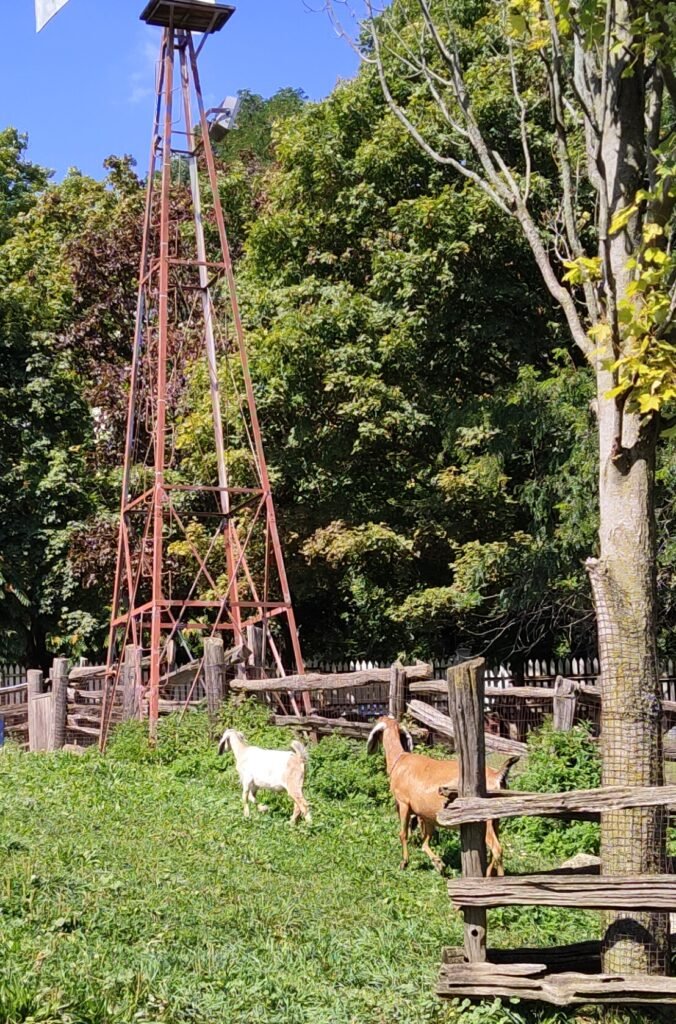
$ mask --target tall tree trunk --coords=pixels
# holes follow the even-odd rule
[[[597,615],[602,682],[602,731],[603,785],[660,785],[663,781],[660,686],[655,641],[655,536],[653,511],[655,428],[642,429],[637,416],[625,416],[623,434],[626,453],[618,458],[614,452],[616,424],[614,402],[604,397],[613,382],[603,371],[599,375],[600,485],[600,558],[588,562]],[[661,872],[665,869],[666,853],[665,813],[652,807],[604,814],[601,827],[601,857],[603,874],[625,875]],[[668,969],[668,918],[659,914],[607,914],[607,928],[603,944],[603,962],[605,972],[666,973]]]
[[[663,781],[660,686],[656,647],[656,554],[654,508],[655,423],[628,411],[606,396],[616,382],[606,368],[608,357],[617,357],[631,341],[622,338],[618,316],[619,304],[629,296],[633,271],[627,263],[639,244],[642,222],[637,214],[624,230],[609,235],[613,216],[633,202],[638,189],[645,185],[646,160],[644,67],[641,57],[635,58],[633,33],[637,10],[636,0],[616,0],[607,9],[604,71],[596,84],[597,124],[601,127],[600,144],[595,154],[601,200],[600,247],[603,269],[604,304],[613,350],[598,357],[600,558],[588,563],[596,610],[602,679],[602,751],[604,784],[660,785]],[[655,873],[666,869],[666,827],[664,810],[651,808],[615,812],[601,817],[601,870],[608,875]],[[605,972],[668,973],[669,917],[650,914],[609,915],[603,945],[603,963]]]

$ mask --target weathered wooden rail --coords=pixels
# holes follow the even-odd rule
[[[418,700],[413,700],[408,703],[407,708],[409,715],[416,721],[427,727],[432,731],[448,740],[451,745],[455,747],[455,735],[452,719],[431,705]],[[485,747],[489,752],[510,755],[524,756],[527,751],[527,744],[487,732],[484,732],[484,739]]]
[[[632,1005],[672,1005],[676,999],[676,979],[644,975],[612,975],[566,971],[558,972],[556,962],[550,957],[544,962],[509,963],[488,961],[482,963],[444,964],[441,969],[437,989],[438,995],[448,998],[470,995],[474,998],[517,998],[528,1001],[542,1001],[563,1007],[587,1004]],[[537,951],[519,951],[520,955]]]
[[[448,893],[455,909],[470,907],[484,909],[518,905],[529,905],[600,910],[613,909],[622,910],[668,912],[676,906],[676,876],[664,875],[609,877],[593,874],[551,872],[542,874],[491,878],[469,878],[455,879],[448,882]]]
[[[502,791],[498,793],[490,793],[483,797],[470,799],[455,798],[455,792],[447,790],[443,793],[453,801],[439,814],[439,822],[442,826],[455,827],[466,823],[524,816],[539,816],[550,817],[595,814],[629,808],[655,806],[676,805],[676,785],[658,787],[632,787],[610,786],[597,789],[549,794]]]

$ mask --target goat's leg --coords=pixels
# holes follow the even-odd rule
[[[255,806],[260,813],[264,813],[269,809],[267,805],[257,802],[258,787],[252,784],[249,788],[248,797],[249,802]]]
[[[302,814],[307,823],[312,820],[308,804],[303,795],[302,787],[298,785],[291,785],[287,791],[294,803],[294,811],[291,819],[291,823],[295,823]]]
[[[301,812],[306,822],[311,823],[312,821],[312,816],[307,802],[301,792],[299,804],[300,802]]]
[[[444,870],[444,864],[441,858],[431,849],[430,842],[434,834],[435,828],[434,823],[424,819],[420,819],[421,827],[423,835],[423,839],[422,848],[431,861],[436,870],[441,874]]]
[[[398,804],[398,808],[401,826],[399,836],[402,847],[402,860],[400,864],[400,869],[405,869],[408,865],[409,860],[408,849],[408,841],[409,825],[411,813],[411,809],[409,805],[402,802]]]
[[[486,876],[490,877],[495,874],[504,877],[503,854],[502,846],[498,837],[498,823],[489,820],[486,824],[486,842],[491,852],[491,863],[487,866]]]
[[[255,798],[252,793],[249,785],[243,785],[243,809],[244,817],[248,819],[250,816],[249,802],[252,801],[255,803]]]

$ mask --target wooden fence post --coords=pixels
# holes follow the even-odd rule
[[[486,797],[484,721],[484,659],[479,658],[448,669],[449,705],[452,709],[455,742],[459,760],[459,782],[458,791],[460,797]],[[486,873],[487,858],[486,849],[486,827],[483,821],[460,826],[462,875],[466,878],[472,877],[483,878]],[[487,914],[484,908],[463,907],[465,957],[470,963],[486,961],[486,932]]]
[[[141,718],[142,668],[142,648],[128,644],[125,648],[123,662],[120,670],[123,695],[123,721],[127,721]]]
[[[28,670],[27,675],[28,721],[29,751],[47,751],[50,747],[50,737],[52,726],[51,703],[51,695],[44,693],[44,676],[42,670]]]
[[[390,674],[389,695],[389,714],[394,717],[398,722],[402,720],[405,708],[405,698],[406,674],[400,662],[398,661],[391,666]]]
[[[251,678],[265,678],[265,670],[263,649],[264,645],[264,631],[262,627],[255,625],[251,625],[246,627],[246,645],[251,652],[248,662],[248,672]]]
[[[44,691],[44,678],[42,670],[28,670],[27,675],[27,689],[29,702],[35,697],[41,695]]]
[[[555,681],[553,703],[553,726],[556,731],[568,731],[572,729],[576,708],[576,699],[577,685],[575,681],[559,675]]]
[[[51,676],[52,682],[52,712],[53,718],[51,742],[51,749],[55,751],[62,749],[66,742],[68,702],[69,663],[67,658],[57,658],[53,660]]]
[[[222,638],[207,638],[204,642],[204,672],[209,724],[212,731],[217,724],[221,707],[225,697],[225,668],[224,645]]]

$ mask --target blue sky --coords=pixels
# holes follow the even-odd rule
[[[29,134],[29,158],[54,170],[60,179],[71,165],[96,177],[103,175],[102,161],[108,154],[132,153],[144,173],[150,140],[155,63],[162,30],[148,27],[138,20],[146,0],[72,0],[38,36],[35,32],[33,0],[7,0],[2,4],[4,37],[0,91],[0,127],[11,125]],[[309,11],[309,7],[320,8],[322,0],[231,0],[238,9],[226,28],[207,42],[200,64],[205,101],[210,106],[244,88],[267,96],[284,86],[301,87],[313,100],[328,95],[338,79],[353,76],[358,60],[346,42],[336,37],[325,13]]]

